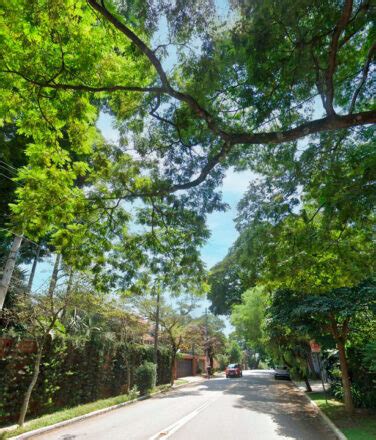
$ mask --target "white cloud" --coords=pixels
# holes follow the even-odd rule
[[[250,181],[255,179],[257,177],[255,173],[248,171],[235,172],[233,169],[229,169],[226,173],[223,183],[222,190],[225,196],[226,193],[236,194],[240,200],[241,197],[248,187]]]

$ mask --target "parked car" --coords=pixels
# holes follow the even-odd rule
[[[274,378],[277,379],[291,380],[289,371],[287,367],[285,366],[277,366],[274,370]]]
[[[242,377],[242,369],[240,364],[230,364],[226,367],[225,374],[226,374],[226,378],[233,377]]]

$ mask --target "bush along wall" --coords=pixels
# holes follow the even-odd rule
[[[136,369],[136,381],[137,387],[141,395],[144,395],[152,391],[156,384],[157,369],[155,364],[151,362],[146,361]]]
[[[33,392],[27,416],[28,419],[64,408],[86,403],[100,399],[127,393],[136,383],[136,369],[146,361],[153,362],[153,346],[129,343],[120,344],[116,342],[98,340],[94,338],[79,346],[75,345],[71,341],[56,339],[50,342],[44,354],[39,378]],[[35,353],[23,353],[15,343],[0,358],[0,426],[16,423],[23,397],[31,377]],[[168,350],[161,349],[158,356],[157,379],[158,384],[169,383],[170,379],[169,362],[170,358]]]

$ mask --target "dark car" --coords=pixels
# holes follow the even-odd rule
[[[240,364],[229,364],[226,369],[225,371],[226,375],[226,378],[233,377],[242,377],[242,369]]]
[[[287,367],[285,366],[279,366],[274,369],[274,378],[277,379],[291,380],[289,371]]]

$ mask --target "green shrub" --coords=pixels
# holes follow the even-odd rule
[[[365,389],[361,388],[358,384],[352,384],[351,388],[352,398],[353,396],[354,405],[359,408],[363,407],[366,408],[376,408],[376,390],[371,388],[372,389]],[[343,401],[344,397],[342,382],[333,382],[330,387],[330,393],[338,400]]]
[[[141,395],[144,395],[151,391],[156,385],[156,374],[157,376],[156,364],[146,361],[136,369],[136,381],[137,387]]]

